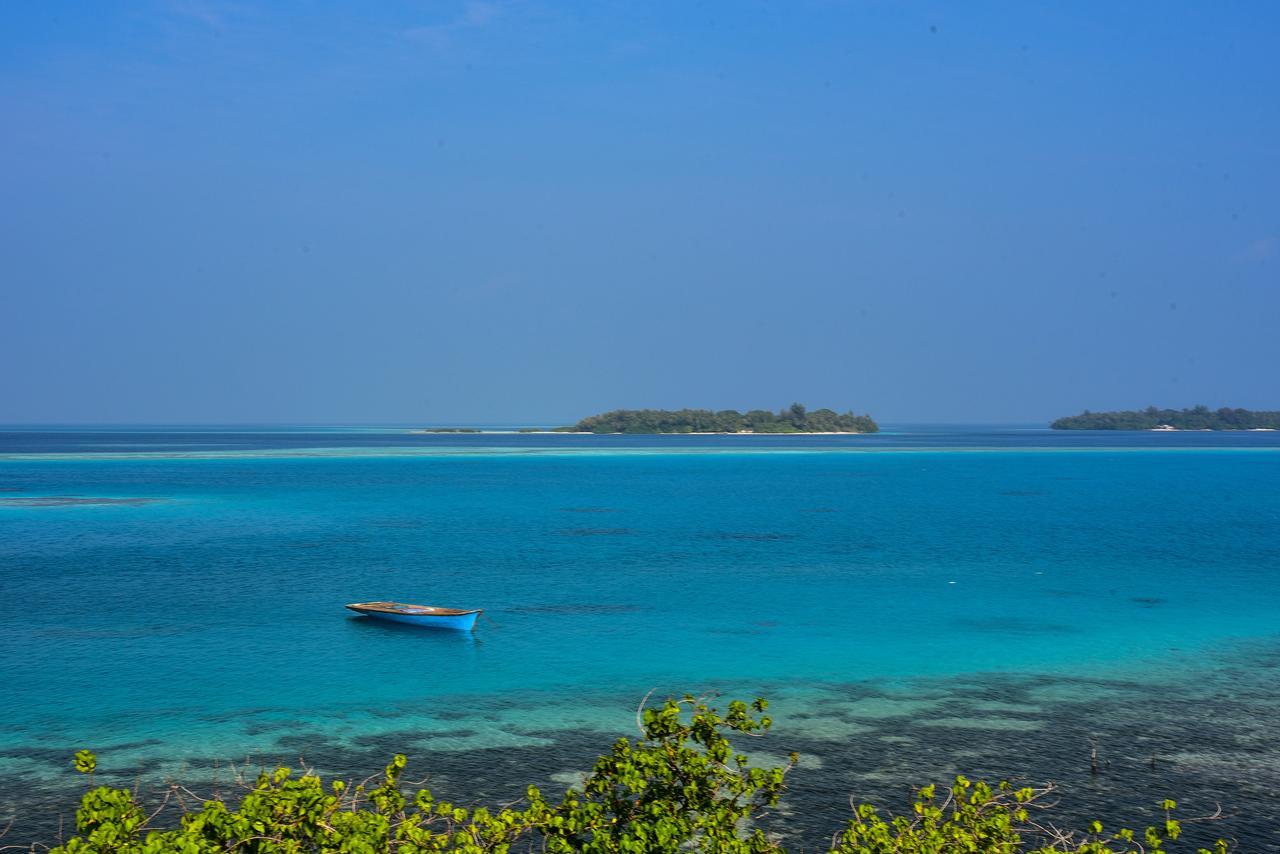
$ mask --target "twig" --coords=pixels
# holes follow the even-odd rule
[[[650,691],[646,694],[637,708],[636,715],[636,724],[638,729],[642,736],[646,734],[644,730],[642,713],[650,698],[657,688],[650,688]]]

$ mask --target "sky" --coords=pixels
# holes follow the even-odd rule
[[[872,414],[881,422],[1039,422],[1083,410],[1196,405],[1280,409],[1280,59],[1280,4],[1269,2],[1069,3],[795,2],[326,2],[322,0],[45,0],[0,5],[0,423],[564,423],[611,408],[773,408],[796,402]]]

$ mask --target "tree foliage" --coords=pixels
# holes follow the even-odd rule
[[[160,810],[148,814],[130,790],[99,785],[85,793],[76,817],[77,835],[54,850],[55,854],[208,854],[219,852],[254,854],[437,852],[479,854],[515,851],[588,852],[595,854],[692,851],[725,854],[767,854],[785,850],[756,823],[778,802],[796,755],[783,767],[754,768],[729,738],[757,734],[771,726],[764,701],[730,703],[724,716],[698,699],[688,697],[643,711],[641,739],[618,739],[609,754],[601,757],[581,787],[569,789],[556,801],[531,785],[522,801],[491,810],[436,801],[427,788],[407,792],[400,780],[407,759],[398,754],[374,786],[333,781],[327,787],[317,774],[281,768],[260,775],[235,805],[214,797],[184,810],[176,827],[152,826]],[[1015,789],[1007,783],[994,787],[960,777],[940,800],[934,785],[920,789],[909,815],[886,817],[865,803],[832,842],[831,854],[940,854],[950,852],[1117,854],[1159,854],[1182,833],[1171,802],[1165,802],[1166,821],[1140,835],[1124,829],[1109,834],[1096,822],[1083,834],[1064,833],[1034,815],[1048,789]],[[97,764],[92,752],[79,752],[74,767],[92,777]],[[170,796],[187,791],[173,785]],[[1228,851],[1220,841],[1216,854]]]
[[[616,410],[582,419],[566,431],[601,433],[795,433],[810,432],[833,433],[871,433],[879,431],[872,417],[848,412],[840,414],[830,409],[807,410],[803,404],[795,403],[776,413],[763,410],[751,410],[745,413],[734,410],[713,411],[702,409],[660,410]]]
[[[1150,430],[1165,426],[1183,430],[1225,430],[1280,429],[1280,411],[1252,411],[1236,408],[1221,408],[1215,411],[1202,405],[1180,410],[1160,409],[1153,406],[1143,410],[1094,413],[1087,410],[1080,415],[1060,418],[1051,423],[1052,429],[1071,430]]]

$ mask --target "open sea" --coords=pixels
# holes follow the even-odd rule
[[[1280,851],[1280,433],[1094,433],[1008,427],[901,427],[871,436],[592,436],[501,433],[422,435],[400,428],[0,428],[0,826],[13,822],[1,844],[55,841],[68,831],[84,780],[71,769],[70,754],[85,746],[99,752],[99,780],[138,786],[145,797],[171,779],[226,793],[238,776],[280,763],[361,779],[401,751],[436,794],[472,805],[515,799],[531,782],[552,791],[573,785],[618,735],[635,734],[635,709],[644,697],[722,692],[722,699],[769,697],[774,731],[746,746],[761,763],[801,753],[782,807],[765,820],[794,850],[819,851],[848,818],[850,798],[905,810],[910,787],[965,775],[1059,783],[1063,821],[1146,824],[1161,798],[1176,797],[1183,818],[1223,811],[1223,820],[1189,826],[1192,842],[1231,836],[1244,851]],[[473,636],[379,624],[344,610],[345,602],[384,599],[486,609]]]

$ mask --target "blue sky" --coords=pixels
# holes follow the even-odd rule
[[[558,422],[614,407],[781,407],[793,401],[871,413],[882,421],[1040,421],[1081,410],[1196,403],[1280,409],[1280,109],[1280,7],[1272,3],[509,2],[49,2],[0,5],[0,422]]]

